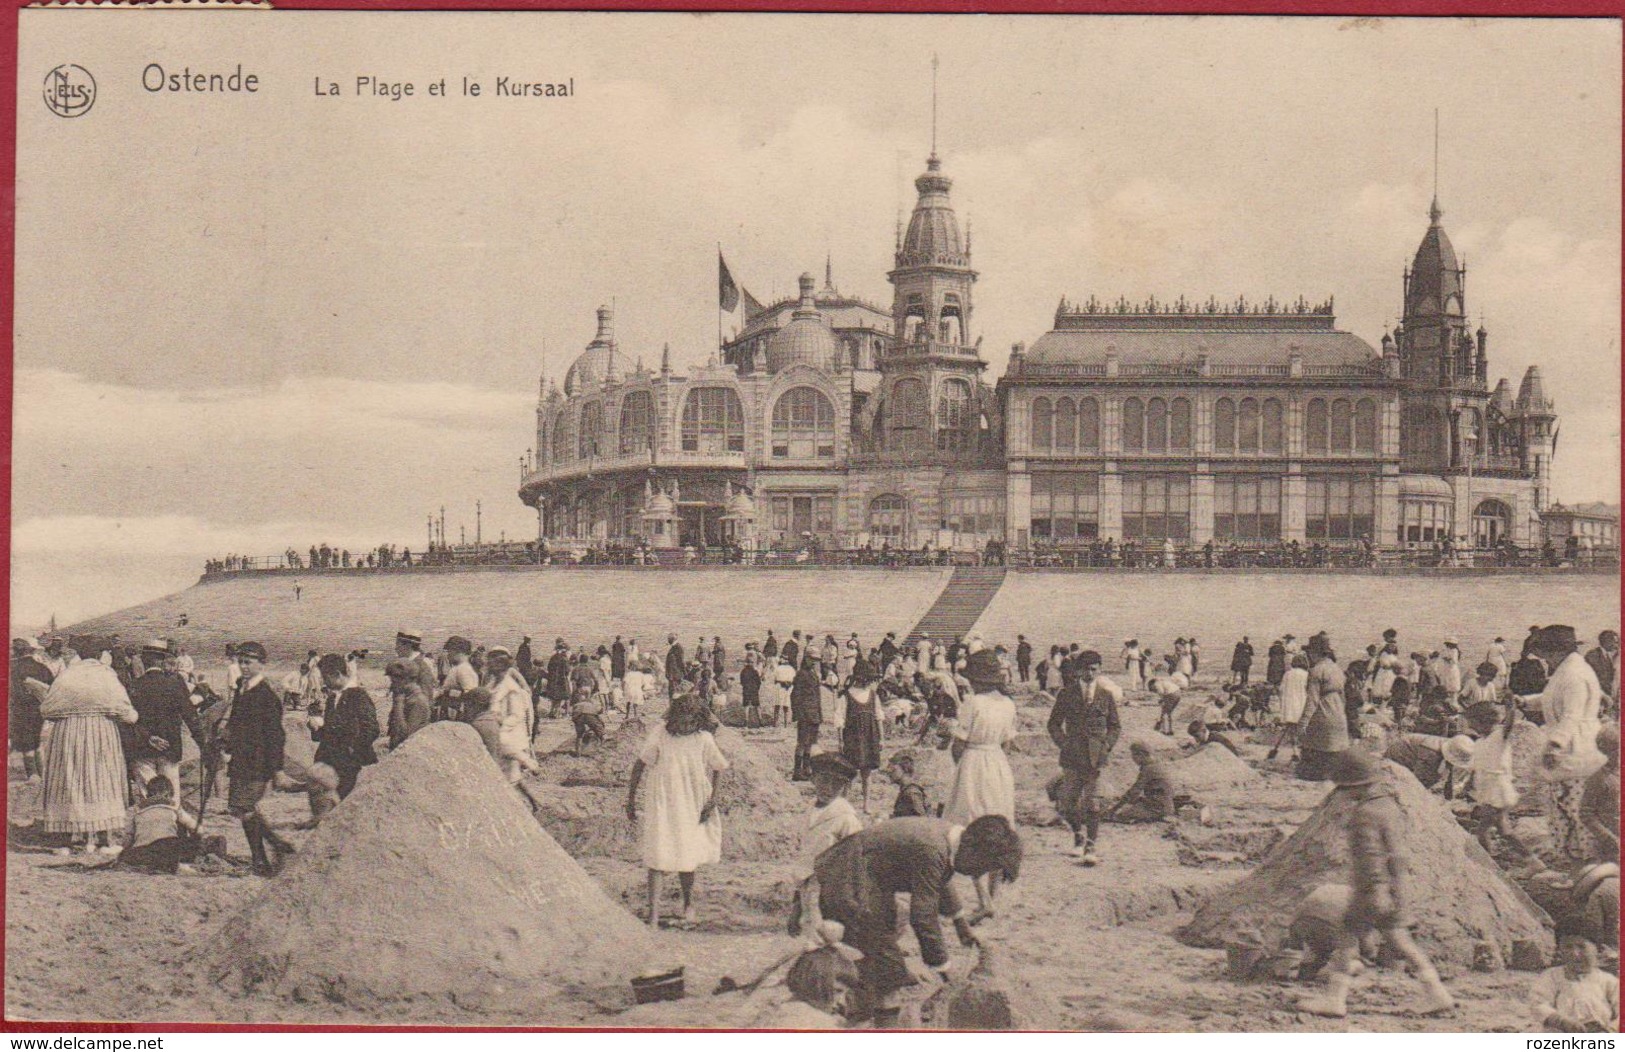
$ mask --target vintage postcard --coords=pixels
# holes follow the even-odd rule
[[[1619,20],[73,9],[22,10],[17,71],[5,1016],[8,1022],[616,1028],[1595,1033],[1618,1030],[1621,30]]]

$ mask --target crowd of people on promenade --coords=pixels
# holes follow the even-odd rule
[[[273,828],[262,807],[286,757],[285,712],[299,710],[316,748],[307,786],[312,825],[352,792],[368,767],[438,720],[470,724],[506,780],[533,805],[545,721],[568,720],[576,752],[596,749],[619,717],[619,732],[643,735],[626,800],[649,874],[647,922],[661,926],[666,877],[676,873],[681,910],[666,923],[693,922],[696,872],[724,857],[717,791],[731,764],[714,733],[723,717],[749,735],[794,728],[794,753],[786,778],[811,785],[793,928],[862,953],[852,980],[876,1026],[897,1022],[901,992],[917,979],[900,945],[894,892],[911,893],[909,920],[928,970],[947,965],[942,917],[966,947],[995,912],[1000,885],[1019,878],[1025,843],[1016,828],[1015,779],[1007,752],[1019,732],[1015,696],[1041,690],[1060,771],[1047,787],[1082,867],[1101,863],[1103,823],[1169,822],[1206,803],[1181,796],[1164,753],[1136,740],[1129,748],[1139,776],[1109,807],[1097,787],[1123,732],[1120,710],[1145,692],[1158,708],[1157,729],[1189,750],[1236,747],[1240,732],[1273,734],[1272,761],[1286,749],[1300,779],[1329,782],[1353,799],[1351,899],[1337,932],[1326,994],[1302,1001],[1306,1011],[1341,1017],[1364,942],[1379,934],[1413,965],[1428,1012],[1449,1010],[1454,1000],[1408,931],[1408,876],[1398,833],[1401,816],[1380,771],[1385,756],[1449,799],[1470,797],[1480,841],[1524,861],[1520,876],[1571,868],[1585,894],[1560,927],[1562,960],[1541,981],[1542,1026],[1618,1027],[1618,1000],[1598,1002],[1597,950],[1618,956],[1619,634],[1601,631],[1588,649],[1569,625],[1532,626],[1516,649],[1499,637],[1471,670],[1454,638],[1410,650],[1392,628],[1340,661],[1328,632],[1280,636],[1258,653],[1250,636],[1235,642],[1216,670],[1194,637],[1177,638],[1166,653],[1128,638],[1110,667],[1100,650],[1061,641],[1041,649],[1021,635],[1010,648],[973,634],[949,640],[768,631],[734,649],[716,636],[643,645],[630,636],[572,646],[561,636],[544,652],[526,635],[512,649],[453,635],[428,654],[421,632],[400,630],[383,670],[388,695],[377,700],[361,682],[371,651],[308,652],[295,669],[273,681],[266,648],[253,640],[227,646],[225,678],[217,694],[184,648],[164,638],[133,645],[90,635],[12,641],[10,745],[40,789],[38,827],[62,852],[118,855],[117,865],[172,874],[209,850],[200,823],[222,772],[227,811],[240,822],[255,873],[273,875],[294,847]],[[1550,844],[1537,852],[1514,829],[1511,738],[1520,721],[1538,725]],[[198,807],[183,806],[180,764],[183,735],[192,736],[202,756]],[[929,751],[948,751],[955,774],[938,801],[916,776]],[[962,909],[950,879],[970,877],[976,905]],[[896,787],[890,807],[874,804],[874,781]],[[1199,710],[1182,730],[1174,715]]]

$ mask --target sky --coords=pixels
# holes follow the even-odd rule
[[[1538,362],[1562,420],[1554,489],[1561,500],[1619,499],[1620,27],[1610,21],[934,16],[474,14],[59,9],[21,13],[13,491],[13,624],[82,617],[185,587],[209,555],[425,541],[425,519],[445,506],[449,534],[473,533],[479,500],[484,538],[534,536],[534,514],[517,500],[518,460],[533,443],[539,377],[561,377],[594,332],[594,308],[613,302],[621,351],[654,365],[667,343],[677,365],[705,360],[715,343],[717,246],[741,284],[763,301],[831,260],[838,287],[886,306],[895,223],[931,145],[931,55],[940,56],[938,146],[981,273],[971,326],[997,376],[1012,344],[1044,333],[1060,298],[1335,298],[1339,325],[1376,344],[1400,311],[1401,275],[1424,232],[1436,174],[1445,227],[1467,266],[1467,310],[1488,329],[1492,382]],[[63,121],[41,103],[38,78],[64,60],[93,71],[99,94],[89,114]],[[257,94],[149,93],[140,78],[152,62],[167,70],[256,72]],[[575,84],[571,99],[496,97],[496,77]],[[355,95],[360,75],[415,83],[410,99]],[[480,98],[460,94],[463,77],[483,83]],[[1443,129],[1434,173],[1434,109]]]

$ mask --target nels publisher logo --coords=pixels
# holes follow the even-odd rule
[[[96,83],[90,72],[77,64],[63,64],[54,68],[46,75],[43,94],[45,103],[52,112],[61,117],[70,118],[82,115],[90,110],[96,98]]]

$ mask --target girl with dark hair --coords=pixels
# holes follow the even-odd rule
[[[695,870],[700,866],[720,862],[722,830],[716,805],[720,774],[730,766],[713,738],[718,724],[706,701],[691,694],[673,699],[664,724],[652,731],[631,771],[626,810],[629,819],[638,822],[639,790],[648,772],[648,785],[641,827],[642,858],[648,870],[649,926],[658,928],[660,903],[665,873],[678,873],[683,906],[682,924],[693,924],[693,891]]]
[[[880,767],[881,739],[879,675],[875,666],[866,659],[855,664],[851,679],[844,692],[845,720],[842,736],[842,754],[857,772],[862,791],[862,811],[868,812],[869,774]]]

